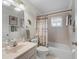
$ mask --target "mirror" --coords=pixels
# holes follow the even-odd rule
[[[15,10],[15,6],[11,5],[9,6],[2,4],[2,29],[3,31],[2,31],[2,39],[3,39],[3,42],[7,40],[11,40],[11,38],[12,38],[13,34],[15,34],[15,36],[17,36],[17,34],[19,34],[20,33],[20,35],[18,37],[21,36],[21,32],[20,31],[21,31],[21,28],[23,27],[23,24],[24,24],[24,11],[22,10],[21,11]],[[16,31],[17,33],[15,34]],[[11,34],[11,35],[10,35]],[[15,38],[16,38],[16,37]]]

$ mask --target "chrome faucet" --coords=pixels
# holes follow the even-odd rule
[[[12,40],[8,40],[8,42],[9,46],[14,47],[18,44],[17,43],[16,40],[10,39]]]

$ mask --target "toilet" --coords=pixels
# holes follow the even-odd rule
[[[40,58],[41,59],[46,59],[46,55],[48,54],[48,48],[43,46],[39,46],[37,49],[37,53]]]
[[[37,47],[37,54],[39,58],[40,59],[46,59],[46,55],[48,54],[48,48],[44,46],[41,46]],[[36,38],[31,40],[33,41],[31,42],[38,43],[38,39]]]

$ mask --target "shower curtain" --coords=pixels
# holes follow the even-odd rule
[[[48,32],[47,27],[47,18],[46,17],[42,17],[38,19],[37,20],[37,27],[36,25],[37,29],[38,38],[39,42],[38,40],[39,44],[39,45],[46,46],[47,46],[48,42],[48,38],[47,35],[48,37],[47,33],[48,35],[47,30]]]

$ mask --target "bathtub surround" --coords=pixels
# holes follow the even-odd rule
[[[70,25],[66,26],[66,16],[70,13],[67,12],[65,13],[61,13],[49,16],[48,25],[48,40],[49,42],[53,42],[65,44],[69,46],[71,45],[71,39],[69,37],[69,30],[68,26]],[[62,19],[62,26],[60,27],[54,27],[51,25],[51,21],[52,19],[51,18],[53,17],[61,17]],[[55,20],[54,18],[53,20]]]

